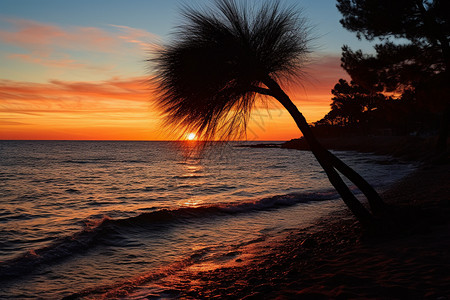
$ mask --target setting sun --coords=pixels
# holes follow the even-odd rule
[[[196,138],[196,134],[195,133],[191,133],[187,135],[187,140],[194,140]]]

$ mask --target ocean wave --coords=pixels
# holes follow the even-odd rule
[[[121,160],[121,159],[118,160],[111,157],[95,157],[97,158],[73,159],[64,160],[61,162],[69,164],[91,164],[106,163],[104,162],[111,163],[119,163],[136,164],[147,163],[146,161],[138,159],[125,159]]]
[[[138,286],[140,286],[145,283],[157,280],[174,274],[178,271],[192,265],[200,260],[212,249],[206,247],[195,251],[192,254],[185,258],[174,262],[166,266],[159,268],[148,273],[140,274],[137,276],[121,280],[115,283],[103,285],[85,289],[79,292],[70,294],[62,298],[64,300],[89,299],[117,299],[122,298]]]
[[[87,225],[83,230],[72,235],[57,239],[47,246],[37,249],[29,250],[15,258],[0,262],[0,281],[7,280],[11,280],[19,276],[22,276],[28,274],[40,266],[52,264],[92,247],[96,244],[99,239],[99,235],[105,235],[106,226],[96,226],[102,223],[108,218],[104,218],[94,226]]]
[[[283,195],[278,195],[264,198],[254,201],[213,205],[194,207],[184,207],[173,209],[164,209],[148,212],[144,212],[135,216],[123,219],[107,219],[100,225],[111,224],[122,226],[129,226],[172,222],[185,221],[190,219],[203,218],[209,218],[220,215],[231,215],[279,208],[293,205],[301,203],[330,200],[339,198],[338,194],[334,192],[323,192],[321,193],[295,193]]]
[[[163,209],[143,212],[135,216],[119,219],[112,219],[106,216],[101,219],[86,221],[84,229],[72,235],[57,240],[45,247],[29,251],[11,260],[0,262],[0,280],[5,280],[28,274],[39,266],[53,264],[94,247],[104,244],[121,243],[116,239],[120,238],[119,230],[128,227],[144,227],[163,224],[175,226],[180,223],[184,223],[202,218],[213,218],[219,216],[234,215],[276,209],[301,203],[338,199],[338,194],[333,192],[324,192],[322,193],[295,193],[264,198],[254,201],[194,207],[183,207],[172,209]]]
[[[174,176],[171,178],[176,179],[191,179],[204,178],[208,176],[203,175],[196,175],[192,174],[188,174],[186,175]]]

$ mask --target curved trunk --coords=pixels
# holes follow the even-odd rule
[[[329,180],[341,196],[343,200],[352,212],[364,226],[369,226],[373,225],[373,217],[363,205],[356,198],[342,179],[336,170],[333,166],[334,156],[328,151],[321,146],[314,136],[306,120],[289,98],[282,90],[276,82],[270,78],[268,78],[263,82],[271,91],[273,96],[286,108],[293,118],[310,146],[312,152],[326,173]]]
[[[361,192],[365,195],[374,214],[381,214],[386,212],[389,206],[383,201],[379,195],[371,185],[360,175],[350,167],[333,154],[327,150],[312,136],[317,147],[322,149],[326,154],[332,162],[333,167],[346,177],[358,187]],[[272,90],[278,90],[281,96],[285,98],[289,102],[291,102],[289,98],[282,90],[276,82],[269,78],[267,83],[272,85]]]
[[[327,150],[326,150],[332,161],[333,166],[341,173],[357,186],[361,192],[365,195],[369,203],[371,209],[374,214],[381,214],[387,211],[388,207],[389,207],[382,199],[372,186],[360,175],[350,167],[333,154]]]

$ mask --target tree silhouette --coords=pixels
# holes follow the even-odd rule
[[[386,99],[383,95],[373,92],[362,87],[353,82],[348,83],[346,80],[340,79],[331,91],[334,96],[332,99],[331,107],[332,111],[336,111],[335,116],[341,120],[341,126],[350,126],[359,125],[367,121],[368,121],[368,114],[374,109],[378,107],[378,103]]]
[[[385,44],[377,45],[378,61],[368,57],[362,57],[361,53],[356,52],[350,53],[348,48],[343,50],[365,64],[372,62],[372,66],[389,71],[382,74],[383,70],[378,75],[388,75],[383,80],[391,80],[391,87],[395,86],[395,79],[397,75],[397,83],[402,84],[407,82],[419,88],[418,95],[439,90],[438,95],[430,95],[426,98],[433,100],[439,97],[440,101],[435,101],[434,106],[439,102],[439,109],[442,113],[441,127],[437,146],[441,151],[445,151],[446,147],[450,117],[450,102],[448,96],[448,87],[450,83],[450,1],[443,0],[338,0],[337,8],[342,14],[343,18],[341,22],[344,27],[357,33],[358,38],[364,37],[370,41],[376,38],[387,39]],[[406,39],[411,44],[401,45],[395,45],[388,39],[392,37]],[[419,75],[422,81],[418,86],[414,80],[414,75]],[[427,72],[436,78],[428,81]],[[349,74],[357,75],[354,70],[350,70]],[[358,79],[352,77],[356,82]]]
[[[373,224],[373,216],[356,198],[344,182],[338,171],[355,183],[366,196],[374,213],[378,213],[386,208],[384,203],[374,189],[357,173],[318,143],[304,117],[279,85],[290,81],[297,82],[308,52],[308,28],[295,7],[282,7],[279,1],[262,4],[258,7],[250,7],[243,2],[239,3],[233,0],[218,0],[214,9],[196,9],[184,7],[183,12],[184,22],[179,27],[172,42],[157,50],[151,60],[155,70],[154,81],[157,87],[158,96],[156,102],[163,114],[168,125],[174,126],[185,132],[195,132],[205,140],[230,139],[245,131],[251,111],[257,100],[265,101],[270,97],[275,98],[288,110],[310,146],[311,150],[326,173],[330,181],[355,216],[365,225]]]
[[[329,136],[336,137],[344,135],[392,134],[399,135],[409,134],[423,130],[431,130],[437,128],[435,119],[436,115],[432,113],[427,113],[417,100],[417,90],[412,90],[407,86],[403,87],[403,92],[401,96],[392,97],[376,91],[377,88],[390,84],[399,84],[396,80],[389,78],[387,80],[368,85],[366,80],[365,84],[372,88],[367,89],[352,81],[350,83],[341,78],[331,91],[334,96],[332,99],[331,110],[321,119],[315,122],[313,132],[320,137],[325,136]],[[362,62],[361,64],[355,63],[356,68],[365,68],[367,72],[369,63]],[[365,77],[359,80],[364,83],[364,79],[369,80],[373,77],[363,72]],[[358,72],[358,71],[352,68],[352,72]],[[427,102],[427,107],[431,104]],[[395,76],[397,79],[398,73]]]
[[[344,45],[341,59],[343,67],[355,83],[363,87],[375,95],[379,92],[395,92],[397,100],[408,99],[408,105],[402,108],[409,108],[409,115],[414,115],[417,124],[426,119],[422,126],[431,129],[440,128],[436,121],[441,114],[441,127],[440,138],[436,146],[439,152],[443,152],[445,148],[446,133],[442,116],[448,104],[450,88],[446,81],[445,66],[436,47],[428,47],[423,45],[409,44],[397,45],[391,42],[375,45],[376,55],[363,54],[360,50],[354,51]],[[415,126],[408,126],[411,131],[421,130]],[[433,114],[433,118],[426,117]],[[398,118],[402,115],[399,111]],[[415,115],[414,111],[420,112]]]

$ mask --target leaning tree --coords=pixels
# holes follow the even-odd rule
[[[237,2],[233,0],[217,0],[213,9],[197,9],[184,6],[182,15],[185,20],[177,29],[171,42],[157,49],[150,60],[156,74],[152,79],[157,91],[156,103],[169,125],[174,126],[184,132],[196,132],[203,140],[230,139],[245,130],[251,111],[257,100],[264,100],[272,97],[281,103],[291,115],[332,184],[358,220],[365,225],[373,225],[373,216],[355,196],[344,182],[339,172],[355,184],[367,196],[373,214],[383,212],[387,207],[377,193],[361,176],[326,149],[318,142],[305,119],[280,85],[298,79],[308,53],[309,30],[299,11],[292,7],[284,7],[277,1],[250,7],[246,2]]]

